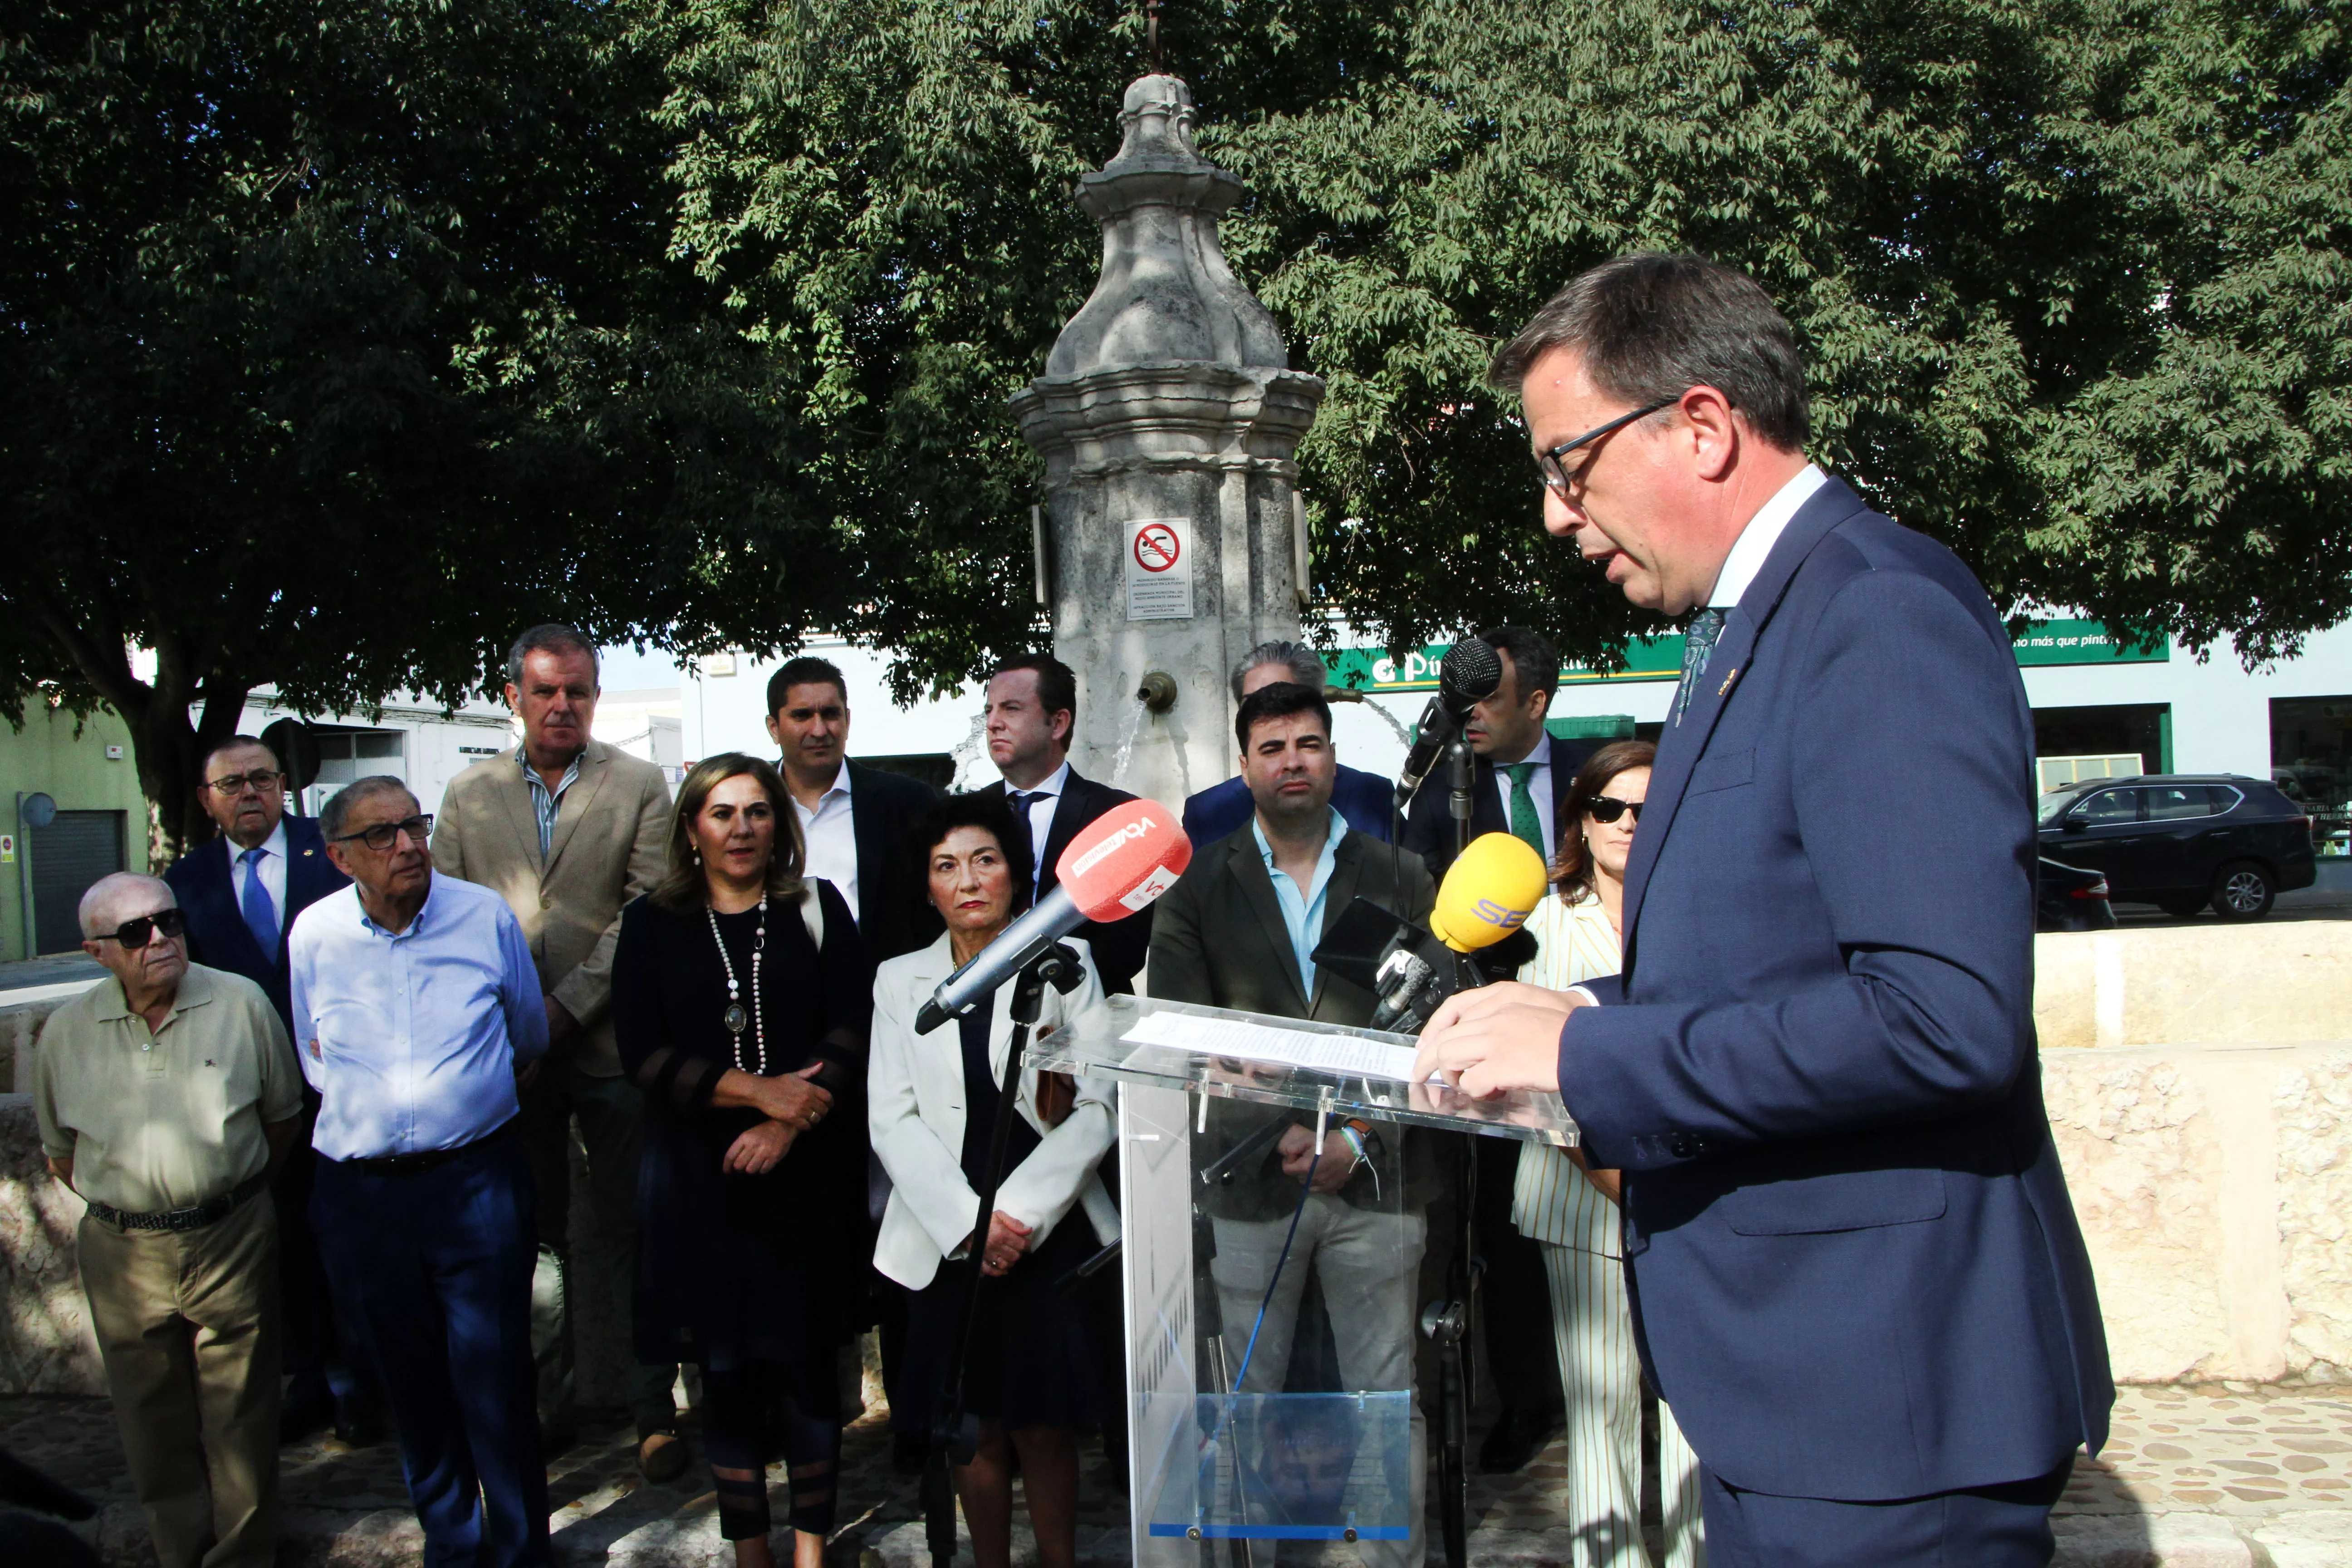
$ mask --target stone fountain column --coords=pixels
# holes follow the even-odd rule
[[[1011,400],[1025,437],[1046,461],[1055,653],[1077,671],[1079,705],[1072,763],[1086,776],[1111,779],[1123,737],[1134,739],[1123,787],[1171,805],[1236,771],[1227,670],[1251,645],[1300,633],[1296,450],[1325,392],[1321,379],[1291,370],[1276,323],[1231,271],[1219,247],[1218,218],[1244,192],[1238,178],[1202,159],[1193,142],[1194,110],[1185,83],[1157,73],[1135,80],[1124,96],[1122,148],[1101,170],[1082,176],[1076,202],[1103,226],[1103,262],[1097,289],[1059,336],[1042,375]],[[1139,706],[1148,686],[1154,711]]]

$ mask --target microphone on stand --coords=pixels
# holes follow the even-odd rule
[[[1474,707],[1495,694],[1502,679],[1502,667],[1497,650],[1475,637],[1454,643],[1440,661],[1439,689],[1426,705],[1397,785],[1396,803],[1400,813],[1408,807],[1429,773],[1433,771]]]
[[[1417,1035],[1446,997],[1484,983],[1472,955],[1514,936],[1545,894],[1548,883],[1542,859],[1528,844],[1510,834],[1496,832],[1475,839],[1446,874],[1426,931],[1360,897],[1341,914],[1314,953],[1315,962],[1370,990],[1379,1000],[1370,1028]]]
[[[1189,864],[1192,847],[1171,813],[1153,800],[1135,800],[1113,808],[1076,834],[1056,864],[1057,887],[941,984],[918,1013],[916,1032],[925,1034],[962,1015],[1019,973],[1056,941],[1088,921],[1113,921],[1144,909],[1173,884]]]

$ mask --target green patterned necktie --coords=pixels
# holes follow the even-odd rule
[[[1539,764],[1532,760],[1507,765],[1512,787],[1509,806],[1511,833],[1534,847],[1539,858],[1548,858],[1546,836],[1532,792],[1532,776]]]
[[[1685,632],[1683,669],[1675,701],[1674,721],[1678,726],[1723,628],[1725,618],[1725,610],[1712,606],[1701,608],[1693,617]]]

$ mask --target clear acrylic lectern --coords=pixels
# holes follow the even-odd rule
[[[1118,1080],[1134,1562],[1142,1564],[1272,1564],[1289,1542],[1357,1542],[1339,1559],[1402,1565],[1419,1539],[1427,1456],[1413,1373],[1428,1206],[1440,1181],[1439,1132],[1470,1132],[1569,1145],[1577,1135],[1556,1094],[1522,1093],[1485,1102],[1407,1080],[1412,1038],[1118,994],[1032,1048],[1036,1067]]]

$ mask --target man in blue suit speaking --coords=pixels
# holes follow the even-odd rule
[[[1623,1171],[1624,1253],[1644,1363],[1703,1462],[1707,1548],[1717,1564],[2046,1564],[2054,1548],[2047,1518],[2080,1444],[2102,1444],[2113,1393],[2091,1273],[2045,1120],[2032,1015],[2034,844],[2031,717],[2006,632],[1972,574],[1947,549],[1889,521],[1804,458],[1809,407],[1793,331],[1754,281],[1697,257],[1629,256],[1580,275],[1496,355],[1489,378],[1520,395],[1545,486],[1546,528],[1575,543],[1636,605],[1690,618],[1686,657],[1626,872],[1622,973],[1580,995],[1499,984],[1449,1003],[1423,1035],[1423,1065],[1479,1094],[1515,1085],[1559,1089],[1594,1167]]]

